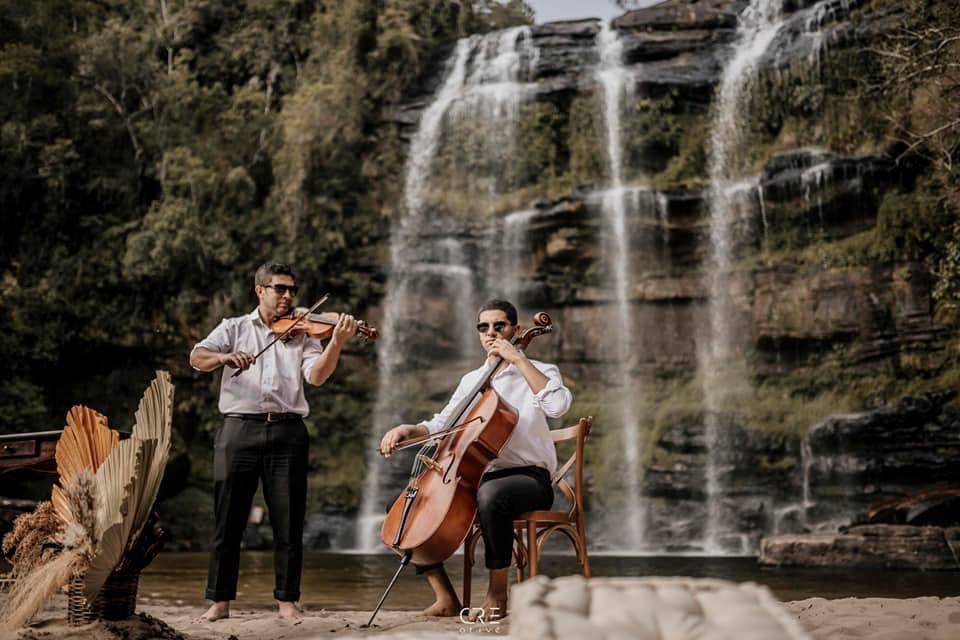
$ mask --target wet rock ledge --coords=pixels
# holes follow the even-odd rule
[[[839,567],[885,569],[960,570],[960,527],[922,527],[903,525],[862,525],[853,527],[841,533],[827,534],[789,534],[769,537],[762,539],[758,561],[762,565],[808,567]]]

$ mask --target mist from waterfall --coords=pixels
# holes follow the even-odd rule
[[[609,287],[614,293],[615,315],[613,337],[617,345],[613,352],[618,354],[615,371],[624,468],[622,492],[624,499],[624,513],[618,515],[618,526],[614,530],[614,543],[629,551],[637,551],[643,546],[645,538],[645,519],[640,499],[640,426],[637,411],[639,399],[631,374],[631,357],[634,349],[632,312],[630,300],[631,281],[630,238],[627,222],[627,199],[629,191],[623,186],[622,133],[621,116],[624,102],[633,92],[632,79],[623,64],[623,44],[616,30],[604,21],[597,38],[600,62],[596,71],[597,83],[602,87],[610,184],[603,194],[601,205],[607,241],[604,254],[608,259]]]
[[[521,312],[527,309],[528,293],[526,288],[530,261],[528,232],[530,223],[540,212],[536,209],[522,209],[497,219],[491,226],[489,258],[487,266],[487,285],[486,297],[501,297],[514,303]]]
[[[527,82],[538,62],[529,27],[518,27],[459,40],[446,65],[445,80],[422,115],[410,144],[405,176],[404,211],[391,227],[390,268],[384,305],[383,338],[378,344],[379,377],[377,395],[367,448],[364,494],[355,532],[355,550],[380,551],[379,532],[387,503],[402,489],[388,481],[399,476],[396,465],[389,469],[376,450],[383,433],[395,424],[429,417],[411,414],[404,376],[416,370],[447,364],[463,373],[476,364],[480,354],[472,328],[478,293],[486,288],[472,262],[470,240],[459,231],[463,223],[443,216],[430,200],[436,159],[447,141],[457,144],[459,126],[482,126],[490,143],[481,149],[481,154],[504,154],[504,140],[510,140],[522,101],[530,94]],[[433,300],[448,315],[442,323],[447,335],[431,335],[428,348],[408,330]],[[493,196],[497,191],[501,175],[471,175],[471,179],[486,181],[484,189]],[[500,156],[492,156],[495,167]]]
[[[708,156],[710,185],[709,196],[710,209],[709,232],[711,248],[705,276],[709,299],[708,334],[698,347],[698,357],[704,389],[705,435],[708,449],[706,469],[707,515],[704,546],[709,553],[731,551],[720,536],[729,536],[732,532],[722,510],[719,462],[725,457],[723,449],[729,446],[724,437],[720,417],[726,408],[723,402],[725,387],[729,382],[731,367],[742,354],[736,353],[733,300],[730,289],[734,250],[733,225],[736,215],[738,189],[730,189],[743,180],[744,160],[738,155],[744,144],[745,105],[761,59],[783,25],[783,0],[752,0],[740,16],[733,52],[725,66],[715,98]],[[742,546],[734,552],[746,552]]]

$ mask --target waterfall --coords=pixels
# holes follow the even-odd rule
[[[622,173],[621,115],[624,99],[633,92],[632,81],[622,62],[622,43],[616,31],[604,21],[597,39],[600,61],[596,71],[597,83],[602,87],[610,183],[602,198],[602,211],[608,241],[605,253],[609,261],[609,288],[613,290],[615,299],[615,337],[617,348],[613,352],[618,354],[615,373],[618,383],[621,387],[618,400],[622,447],[624,455],[624,516],[618,528],[623,535],[617,543],[632,551],[640,550],[645,538],[645,520],[640,501],[640,467],[639,420],[636,410],[637,396],[631,380],[631,356],[634,347],[632,333],[634,329],[630,297],[631,282],[630,241],[626,218],[628,190],[624,189]]]
[[[540,212],[536,209],[526,209],[513,212],[497,220],[496,224],[492,225],[490,259],[487,266],[488,272],[487,280],[488,286],[487,295],[502,297],[513,302],[520,309],[525,308],[527,293],[525,286],[528,273],[529,252],[528,233],[530,221]],[[495,288],[491,283],[498,283]]]
[[[706,467],[707,517],[704,546],[711,554],[725,551],[720,536],[731,532],[721,506],[721,462],[727,444],[723,438],[720,415],[723,410],[723,394],[731,361],[738,356],[735,352],[732,300],[730,294],[730,274],[733,258],[733,223],[736,212],[735,192],[730,189],[738,183],[744,168],[738,153],[743,144],[744,106],[761,59],[783,24],[783,0],[752,0],[741,15],[732,56],[726,64],[716,93],[709,147],[710,207],[709,230],[711,250],[705,276],[709,300],[709,330],[706,342],[697,349],[704,389],[705,433],[708,450]]]
[[[377,396],[367,446],[366,475],[361,509],[355,525],[355,549],[366,552],[380,550],[379,533],[386,505],[402,488],[400,462],[387,466],[375,451],[384,432],[397,423],[423,419],[408,397],[415,372],[445,366],[460,373],[477,364],[481,354],[472,328],[478,300],[477,293],[485,288],[473,257],[473,240],[463,230],[463,223],[451,217],[432,197],[439,184],[436,173],[438,156],[459,144],[465,127],[482,127],[480,138],[486,141],[476,161],[487,161],[489,171],[472,171],[468,177],[493,198],[507,172],[502,165],[513,154],[509,143],[521,104],[531,92],[529,82],[538,60],[529,27],[518,27],[459,40],[446,65],[444,81],[421,117],[409,148],[405,174],[404,211],[392,226],[390,241],[390,269],[385,299],[382,338],[378,344],[379,375]],[[425,307],[434,315],[448,313],[446,318],[423,318]],[[490,210],[490,202],[477,208]],[[433,332],[426,328],[433,321]]]
[[[805,206],[808,210],[812,205],[812,201],[815,193],[816,199],[819,223],[819,231],[822,231],[824,226],[823,211],[823,191],[826,186],[828,175],[832,170],[832,166],[830,162],[826,161],[813,166],[805,170],[801,174],[801,184]]]
[[[811,41],[808,63],[815,69],[819,69],[824,52],[828,49],[829,41],[823,30],[824,26],[830,22],[847,13],[856,4],[858,0],[821,0],[805,11],[804,28],[804,35],[809,37]]]

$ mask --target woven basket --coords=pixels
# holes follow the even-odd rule
[[[75,626],[82,625],[98,620],[123,620],[132,616],[135,610],[140,572],[140,570],[114,571],[107,579],[100,592],[88,606],[83,594],[84,580],[83,576],[72,578],[68,588],[68,623]]]

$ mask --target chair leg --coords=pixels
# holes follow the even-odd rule
[[[525,548],[524,537],[522,530],[514,529],[514,557],[517,569],[516,580],[518,584],[526,579],[526,570],[528,553]]]
[[[523,573],[524,561],[521,556],[522,551],[517,543],[515,543],[513,554],[513,559],[516,569],[516,583],[518,584],[523,581]]]
[[[528,557],[529,577],[531,578],[537,575],[538,571],[538,565],[539,555],[537,547],[537,526],[535,521],[527,521],[527,547]]]
[[[580,537],[580,542],[582,557],[582,573],[585,578],[591,578],[591,570],[588,555],[585,538],[582,534]]]
[[[584,521],[582,515],[577,519],[576,528],[579,550],[581,555],[582,573],[585,578],[591,578],[591,570],[589,562],[586,539]]]

